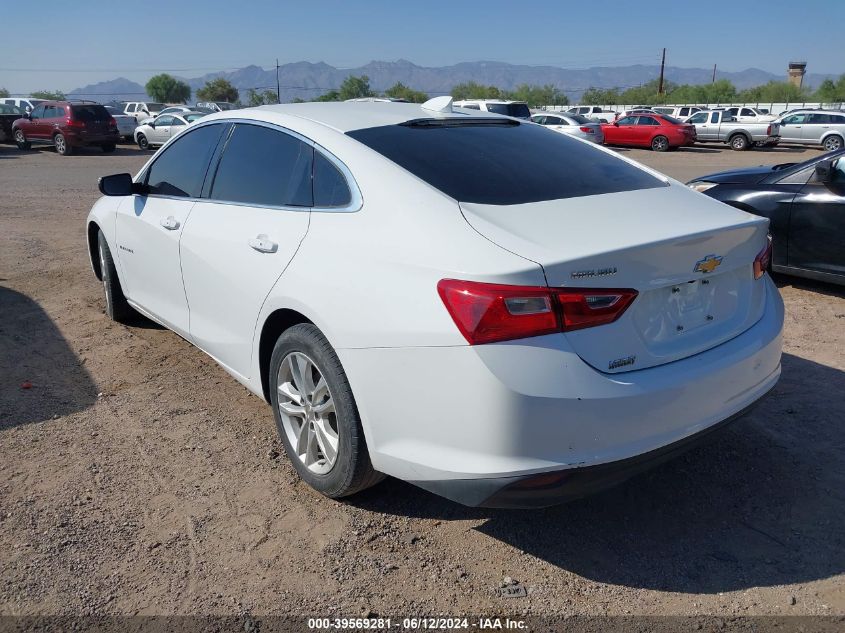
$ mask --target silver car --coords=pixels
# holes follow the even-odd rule
[[[135,130],[137,127],[137,122],[135,117],[126,114],[119,107],[111,105],[106,105],[104,106],[109,113],[116,121],[119,133],[122,139],[129,141],[133,139]]]
[[[564,113],[538,113],[531,116],[531,121],[547,127],[552,130],[580,138],[600,144],[604,142],[604,135],[600,123],[578,114]]]
[[[171,138],[207,114],[199,112],[186,112],[178,114],[165,114],[139,125],[134,134],[135,141],[142,150],[150,149],[151,147],[163,145]]]
[[[822,147],[827,151],[833,151],[845,147],[845,112],[839,111],[806,110],[790,113],[780,119],[780,143],[792,144],[817,145]]]

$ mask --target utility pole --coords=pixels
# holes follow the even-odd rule
[[[712,78],[711,84],[715,84],[716,76],[716,64],[714,64]]]
[[[279,70],[279,62],[277,57],[276,62],[276,68],[277,90],[277,103],[280,104],[281,102],[280,93]]]
[[[662,96],[664,92],[664,74],[665,64],[666,48],[663,48],[662,57],[659,80],[658,93],[659,96]]]

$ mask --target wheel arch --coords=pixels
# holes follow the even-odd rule
[[[272,353],[279,336],[289,328],[299,324],[306,323],[314,325],[313,321],[297,310],[286,308],[282,308],[274,311],[268,315],[263,324],[259,338],[258,352],[259,368],[262,393],[266,402],[270,403],[269,378],[269,370]]]
[[[728,143],[729,145],[734,137],[739,136],[743,136],[750,145],[753,141],[751,136],[747,131],[743,130],[737,130],[730,133],[728,137]]]
[[[101,231],[100,226],[93,220],[88,222],[87,229],[87,243],[90,261],[92,269],[97,279],[102,281],[102,270],[100,265],[100,261],[98,253],[98,233]]]
[[[820,138],[819,143],[823,146],[827,139],[833,136],[837,136],[841,139],[843,143],[843,147],[845,147],[845,135],[844,133],[834,130],[825,134]]]

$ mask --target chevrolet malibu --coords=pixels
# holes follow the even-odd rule
[[[449,97],[425,103],[320,103],[270,106],[209,115],[168,141],[135,176],[117,174],[100,179],[101,197],[87,219],[88,246],[95,275],[103,282],[107,315],[122,322],[136,311],[171,329],[207,353],[242,384],[271,405],[287,455],[303,480],[329,498],[351,495],[390,475],[464,504],[500,507],[533,507],[553,504],[599,490],[678,453],[745,412],[779,380],[783,304],[766,272],[770,250],[766,220],[715,201],[609,150],[510,117],[453,109]]]

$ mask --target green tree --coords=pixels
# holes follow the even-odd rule
[[[196,99],[206,101],[220,101],[234,103],[238,102],[239,96],[238,90],[226,79],[221,77],[208,82],[201,88],[196,91]]]
[[[154,76],[146,83],[145,87],[146,93],[156,101],[167,103],[185,103],[191,97],[191,90],[189,85],[166,73],[162,73]]]
[[[3,98],[11,96],[10,95],[9,91],[5,88],[0,87],[0,98]]]
[[[454,100],[475,99],[499,99],[503,97],[503,91],[494,85],[486,86],[472,81],[460,83],[453,86],[451,93]]]
[[[569,105],[569,99],[559,90],[551,84],[540,86],[536,86],[525,84],[521,84],[512,91],[507,91],[503,94],[508,100],[522,101],[526,102],[530,107],[534,107],[550,105]]]
[[[815,93],[815,99],[824,103],[833,103],[845,101],[845,73],[835,81],[831,79],[824,80]]]
[[[330,91],[316,98],[315,101],[322,102],[331,102],[340,101],[340,94],[338,90],[330,90]]]
[[[737,96],[737,92],[736,87],[728,80],[722,79],[713,83],[696,85],[686,84],[674,87],[666,96],[666,103],[729,103],[735,101]]]
[[[264,90],[263,92],[259,92],[253,89],[249,89],[247,92],[247,100],[248,106],[253,107],[264,105],[279,103],[277,92],[270,90]]]
[[[423,92],[415,90],[406,86],[401,82],[397,82],[395,85],[387,89],[384,94],[388,97],[398,99],[403,99],[410,102],[418,103],[422,103],[428,100],[428,95]]]
[[[55,91],[41,90],[31,92],[31,96],[36,99],[53,100],[64,100],[66,97],[64,93],[60,91]]]
[[[664,83],[664,94],[659,96],[658,91],[659,80],[655,79],[637,87],[629,88],[623,92],[620,97],[622,104],[635,105],[641,104],[646,105],[666,103],[666,95],[676,89],[675,85],[666,81]]]
[[[579,103],[586,105],[615,105],[620,103],[620,95],[618,89],[614,88],[606,89],[591,87],[583,93]]]
[[[737,96],[737,100],[743,102],[797,102],[806,101],[808,97],[807,92],[788,82],[771,81],[766,84],[750,88],[740,92]]]
[[[338,99],[342,101],[350,99],[369,97],[375,96],[375,92],[371,91],[368,75],[350,76],[343,81],[338,91]]]

